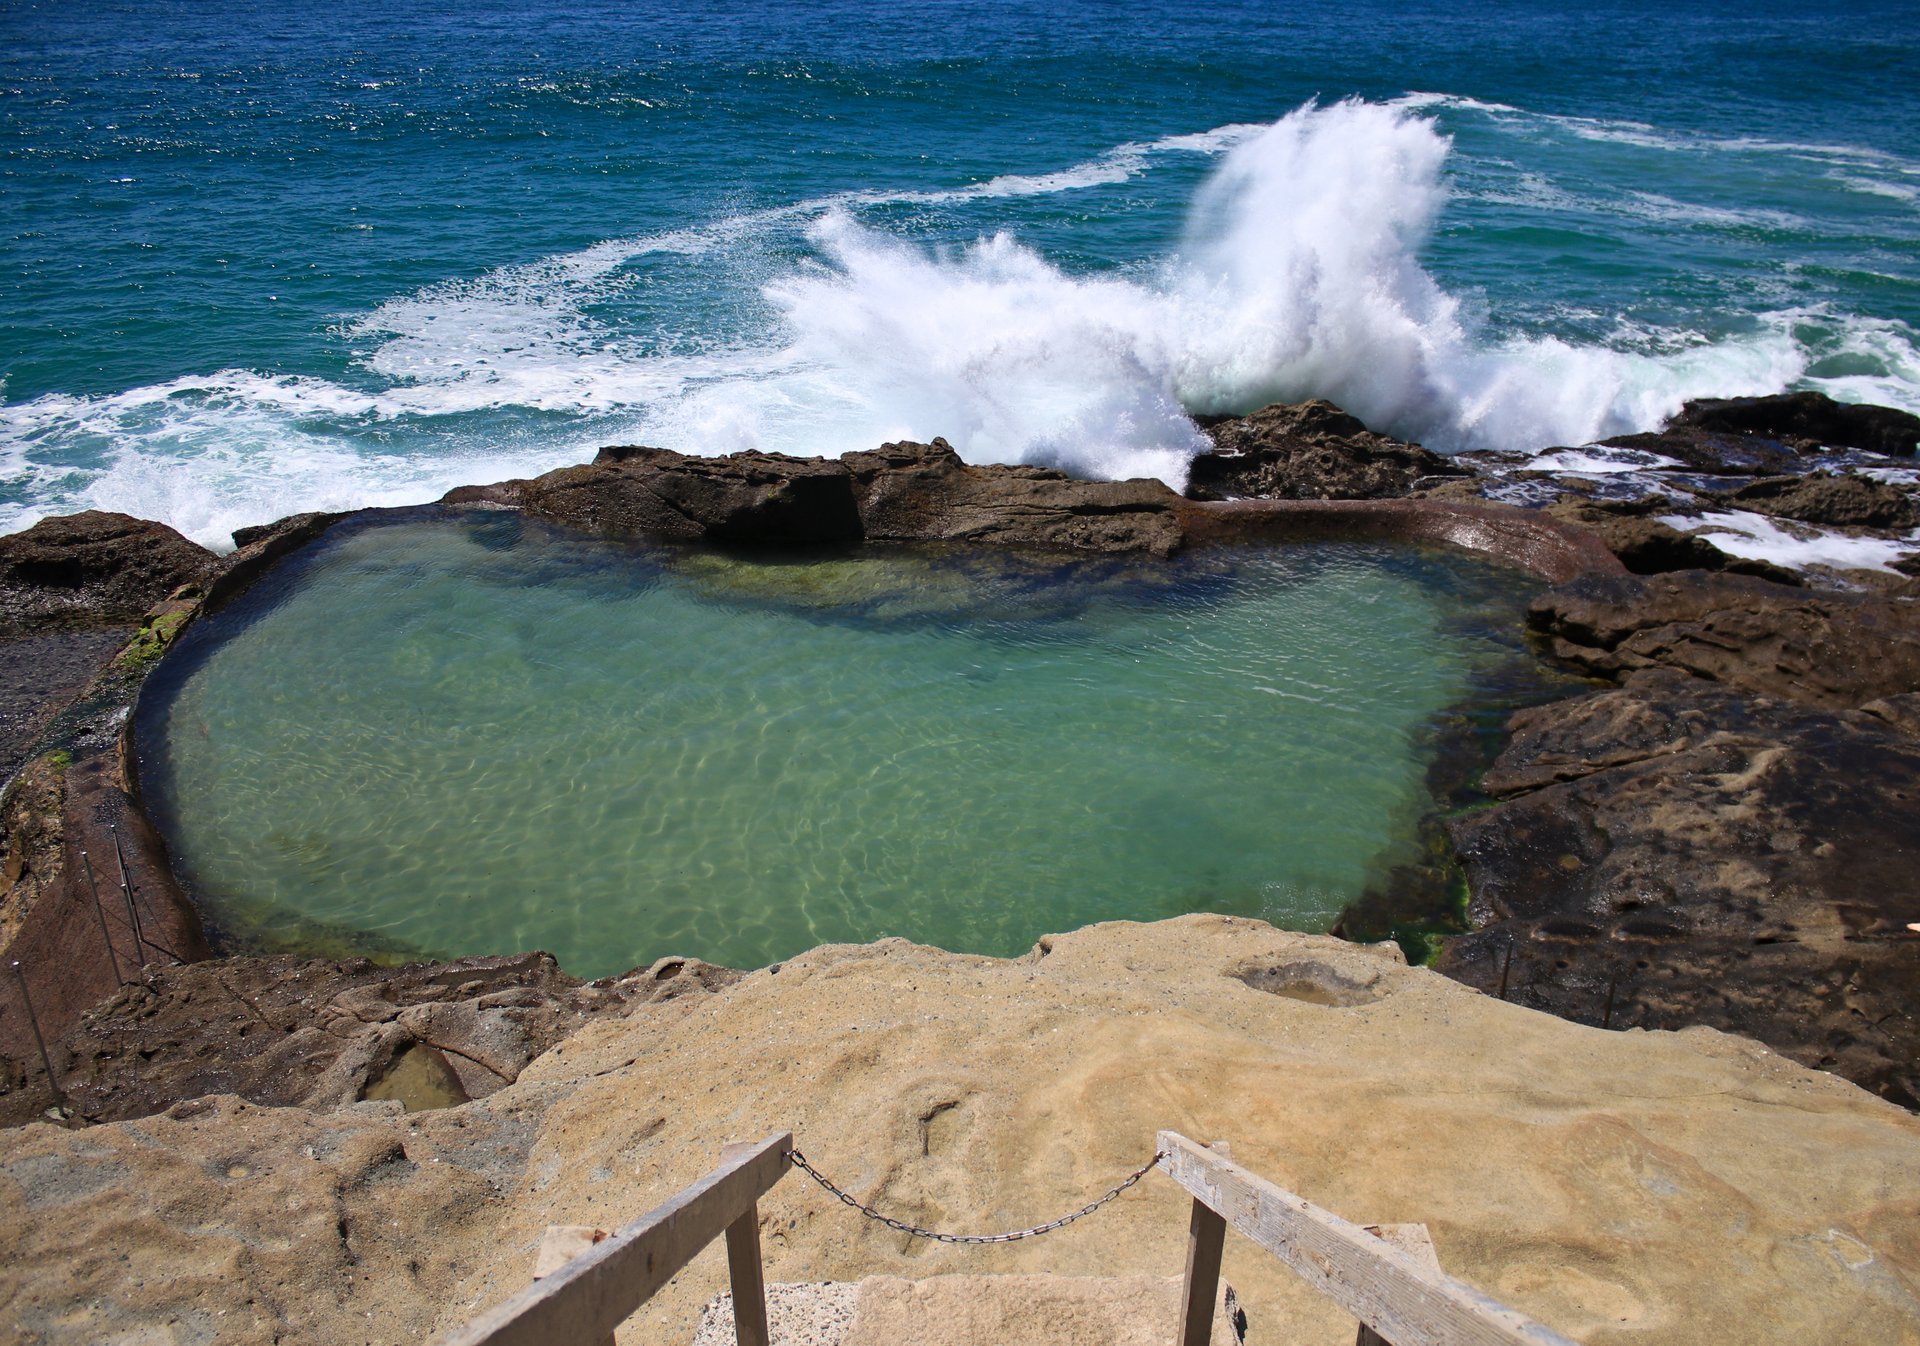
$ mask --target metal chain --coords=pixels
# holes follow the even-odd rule
[[[991,1235],[963,1235],[939,1232],[916,1226],[886,1215],[860,1202],[812,1166],[798,1149],[787,1152],[791,1162],[844,1204],[868,1218],[899,1232],[915,1237],[953,1244],[993,1244],[1010,1242],[1046,1234],[1087,1216],[1113,1200],[1137,1183],[1166,1155],[1158,1151],[1147,1163],[1101,1197],[1072,1213],[1042,1225],[1011,1232]]]

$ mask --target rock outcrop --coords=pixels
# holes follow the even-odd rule
[[[91,511],[44,520],[23,532],[0,538],[0,636],[22,636],[32,632],[72,626],[135,625],[150,608],[181,586],[206,581],[222,568],[219,558],[162,524],[113,513]]]
[[[1589,1346],[1707,1342],[1908,1341],[1920,1336],[1919,1119],[1747,1041],[1710,1031],[1602,1033],[1483,996],[1381,951],[1226,918],[1194,916],[1151,925],[1108,924],[1049,939],[1023,960],[958,956],[896,942],[818,949],[708,995],[686,995],[591,1023],[483,1101],[426,1113],[370,1102],[322,1113],[209,1098],[151,1118],[69,1131],[41,1124],[0,1134],[0,1294],[19,1337],[51,1346],[122,1338],[300,1343],[422,1340],[523,1289],[547,1224],[620,1227],[712,1167],[721,1143],[791,1129],[810,1160],[864,1200],[920,1224],[971,1232],[1022,1227],[1076,1208],[1146,1161],[1158,1127],[1233,1143],[1235,1161],[1359,1222],[1424,1221],[1446,1270]],[[925,1245],[863,1220],[794,1173],[758,1205],[769,1281],[810,1282],[948,1274],[1175,1275],[1183,1262],[1190,1200],[1157,1173],[1091,1218],[1042,1239],[978,1249]],[[1353,1325],[1271,1257],[1230,1238],[1225,1273],[1249,1319],[1250,1340],[1352,1340]],[[629,1341],[686,1341],[702,1306],[724,1287],[724,1258],[699,1258],[628,1324]]]
[[[535,953],[393,967],[281,956],[227,958],[164,968],[117,991],[55,1045],[54,1061],[72,1112],[93,1122],[142,1118],[203,1095],[232,1094],[254,1104],[328,1109],[368,1098],[397,1098],[409,1106],[442,1106],[486,1097],[515,1080],[525,1065],[591,1020],[683,994],[718,989],[744,974],[687,959],[669,958],[619,978],[586,984],[561,972],[549,954]],[[30,1121],[48,1102],[40,1082],[0,1093],[0,1125]]]
[[[932,541],[1049,547],[1094,552],[1171,553],[1180,543],[1179,497],[1157,481],[1090,482],[1048,469],[1007,465],[967,466],[943,439],[930,444],[898,443],[828,461],[754,452],[715,458],[690,457],[657,448],[606,448],[588,465],[558,470],[534,480],[451,494],[450,504],[484,501],[516,505],[531,516],[602,534],[654,537],[758,548],[847,546],[866,541]]]
[[[1215,447],[1191,463],[1188,496],[1200,500],[1239,498],[1306,499],[1376,499],[1408,496],[1421,481],[1468,476],[1468,469],[1420,446],[1370,431],[1361,421],[1327,401],[1317,399],[1297,404],[1274,404],[1243,417],[1200,417],[1198,422]]]
[[[1913,733],[1920,690],[1920,600],[1791,588],[1748,577],[1688,572],[1650,577],[1589,577],[1543,594],[1530,616],[1560,659],[1623,686],[1521,712],[1508,725],[1510,740],[1482,783],[1497,802],[1449,824],[1468,877],[1476,934],[1450,942],[1439,968],[1484,989],[1587,1023],[1660,1028],[1702,1023],[1751,1035],[1808,1064],[1830,1069],[1909,1108],[1920,1104],[1920,934],[1906,928],[1920,910],[1920,740]]]

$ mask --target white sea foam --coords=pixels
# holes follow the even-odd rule
[[[1699,534],[1730,555],[1761,560],[1797,570],[1813,565],[1844,569],[1863,569],[1893,572],[1891,562],[1920,550],[1920,532],[1904,540],[1855,537],[1833,531],[1802,525],[1791,533],[1770,517],[1746,511],[1733,510],[1702,514],[1698,519],[1678,515],[1661,517],[1660,521],[1681,531]]]
[[[1420,262],[1444,202],[1448,140],[1406,99],[1401,105],[1307,106],[1264,128],[1239,125],[1123,145],[1061,169],[914,192],[854,192],[724,216],[705,225],[630,237],[405,294],[340,324],[363,366],[355,385],[227,371],[94,398],[51,395],[0,409],[0,470],[22,504],[0,526],[22,526],[43,510],[98,506],[169,519],[201,539],[293,510],[427,499],[459,481],[538,472],[615,438],[713,454],[749,447],[829,455],[891,439],[946,437],[970,460],[1046,463],[1098,477],[1153,475],[1178,485],[1203,440],[1185,413],[1246,410],[1268,401],[1327,396],[1374,426],[1445,449],[1570,445],[1658,424],[1689,396],[1766,394],[1810,377],[1839,396],[1911,406],[1920,401],[1920,358],[1907,328],[1805,310],[1772,315],[1746,337],[1713,341],[1678,331],[1625,336],[1602,347],[1543,337],[1489,340]],[[956,204],[1096,190],[1151,172],[1165,157],[1218,156],[1177,250],[1130,271],[1075,275],[1005,232],[958,247],[926,248],[865,223],[875,206]],[[668,280],[697,265],[696,285],[735,287],[734,331],[659,332],[634,297],[637,270]],[[770,263],[799,241],[812,253],[804,264]]]

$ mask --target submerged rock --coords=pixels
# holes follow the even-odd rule
[[[1192,460],[1187,494],[1193,499],[1260,498],[1291,499],[1370,499],[1408,496],[1421,479],[1469,476],[1468,469],[1420,446],[1369,431],[1361,421],[1327,401],[1317,399],[1297,404],[1274,404],[1243,417],[1202,417],[1197,420],[1214,445],[1213,451]]]

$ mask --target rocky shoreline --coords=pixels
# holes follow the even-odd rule
[[[1163,555],[1187,546],[1348,536],[1440,542],[1483,552],[1552,582],[1530,617],[1548,655],[1610,687],[1520,713],[1483,787],[1489,804],[1445,821],[1468,888],[1474,931],[1450,942],[1437,966],[1458,981],[1577,1021],[1617,1028],[1705,1024],[1747,1034],[1912,1108],[1916,1080],[1920,839],[1909,794],[1920,778],[1920,596],[1898,568],[1785,567],[1725,552],[1684,526],[1731,503],[1802,530],[1894,546],[1915,523],[1910,461],[1920,419],[1801,396],[1691,406],[1661,434],[1513,459],[1448,459],[1374,433],[1324,402],[1206,422],[1217,449],[1197,461],[1186,498],[1155,482],[1084,483],[1041,468],[967,466],[941,440],[811,461],[754,453],[706,460],[643,447],[605,449],[591,465],[449,493],[446,507],[516,509],[583,531],[738,546],[810,547],[907,540]],[[377,1089],[397,1068],[473,1099],[600,1012],[625,1012],[647,973],[588,988],[524,958],[393,973],[360,964],[205,958],[205,938],[140,810],[122,735],[141,676],[178,631],[346,515],[303,515],[237,535],[234,555],[219,559],[154,523],[85,514],[0,540],[0,641],[16,674],[3,703],[5,865],[0,938],[33,974],[34,1004],[84,1118],[140,1116],[206,1092],[235,1092],[256,1102],[330,1107]],[[0,995],[0,1045],[9,1061],[0,1119],[26,1121],[52,1102],[12,987]],[[188,962],[123,990],[108,970],[108,945],[122,964]],[[1357,909],[1344,928],[1372,938],[1391,933]],[[121,910],[115,841],[126,865],[134,918]],[[203,1034],[185,1025],[223,999]],[[363,1018],[369,994],[388,1007]]]

